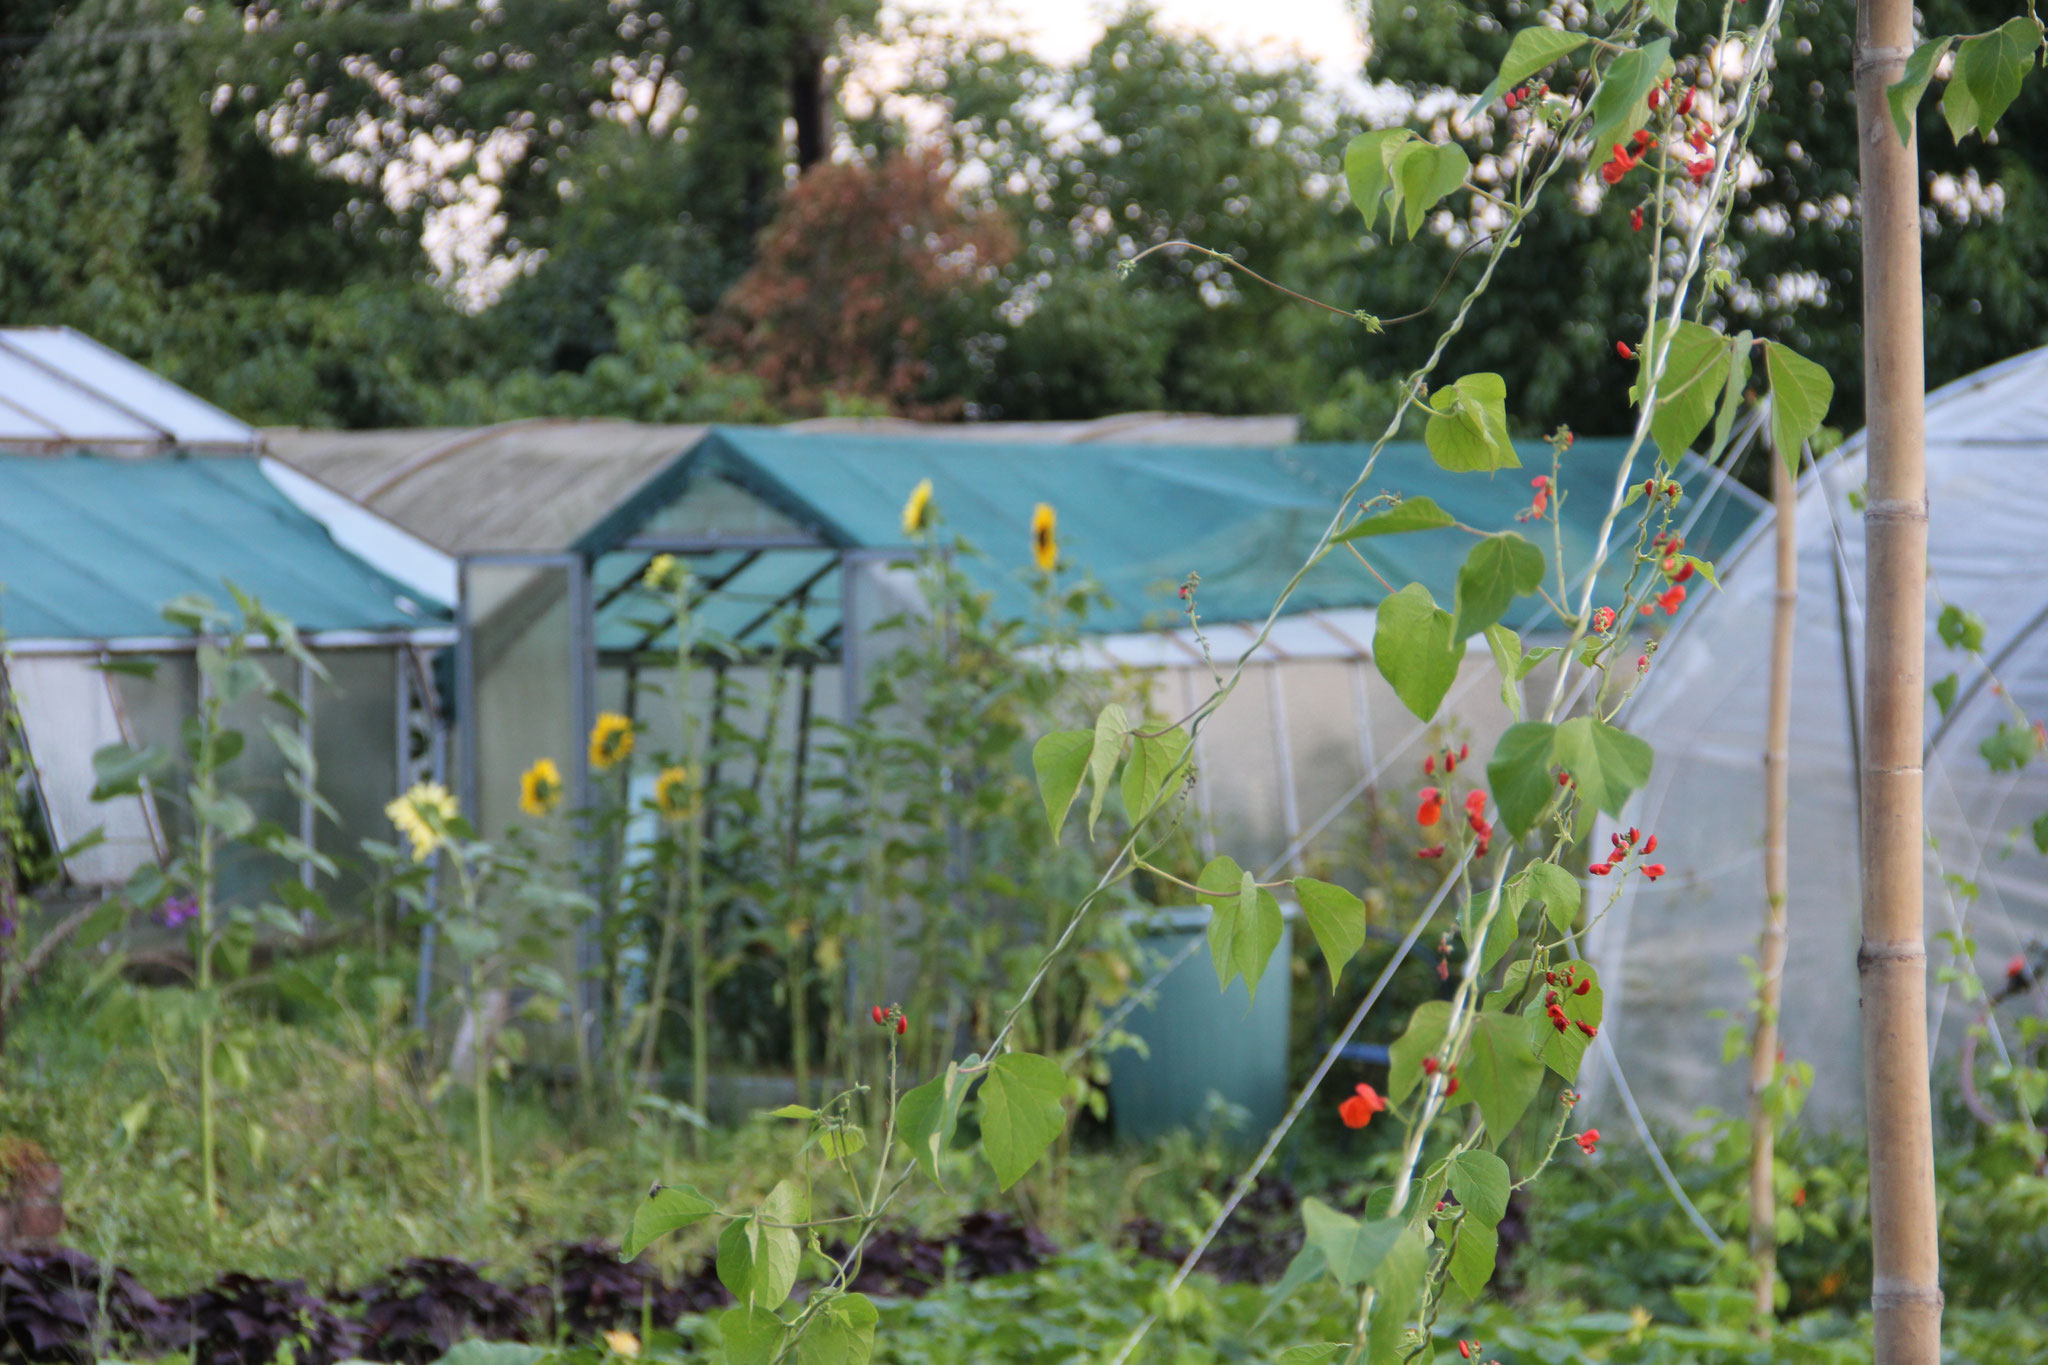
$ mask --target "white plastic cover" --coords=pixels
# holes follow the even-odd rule
[[[1762,772],[1774,579],[1773,519],[1768,511],[1718,569],[1723,590],[1696,594],[1624,720],[1656,745],[1655,771],[1627,821],[1657,835],[1670,875],[1652,886],[1632,877],[1590,939],[1606,990],[1607,1027],[1632,1088],[1652,1116],[1679,1122],[1707,1103],[1735,1112],[1744,1106],[1744,1075],[1722,1061],[1723,1011],[1742,1015],[1751,994],[1745,956],[1753,957],[1762,916]],[[1930,1021],[1937,1034],[1937,1063],[1952,1055],[1979,1010],[1938,979],[1952,954],[1941,933],[1960,928],[1976,939],[1976,968],[1995,989],[2011,956],[2048,935],[2048,862],[2037,853],[2028,827],[2048,809],[2048,762],[1994,775],[1977,747],[2012,710],[1964,655],[1941,645],[1934,624],[1945,602],[1983,617],[1989,664],[2025,716],[2048,716],[2048,502],[2048,349],[2020,356],[1930,395],[1927,408],[1927,471],[1931,509],[1927,679],[1958,673],[1959,699],[1946,721],[1929,701],[1926,788],[1929,841],[1926,870]],[[1860,434],[1801,481],[1791,757],[1789,945],[1781,1021],[1787,1056],[1815,1063],[1808,1115],[1826,1125],[1852,1121],[1862,1110],[1856,957],[1860,936],[1858,742],[1863,686],[1864,528],[1857,506],[1867,473]],[[1588,1071],[1588,1094],[1601,1099],[1601,1077]]]
[[[96,782],[91,758],[99,748],[129,742],[109,675],[98,670],[92,657],[14,657],[6,663],[51,835],[60,848],[78,844],[99,828],[104,840],[69,857],[65,870],[76,884],[95,887],[120,885],[143,863],[159,857],[161,835],[154,806],[147,793],[94,802],[90,796]]]
[[[0,442],[40,445],[133,445],[252,449],[260,443],[257,431],[116,352],[67,327],[0,328]]]

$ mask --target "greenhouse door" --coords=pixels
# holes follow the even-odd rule
[[[519,826],[555,866],[573,866],[572,825],[562,814],[540,821],[520,813],[520,776],[543,758],[556,764],[566,789],[566,810],[584,809],[590,800],[586,740],[594,723],[594,656],[589,575],[580,555],[507,553],[464,556],[459,567],[456,725],[460,807],[483,839],[497,841]],[[594,935],[585,923],[564,944],[558,968],[580,985],[578,1016],[594,1022],[599,991],[588,975],[595,962]]]

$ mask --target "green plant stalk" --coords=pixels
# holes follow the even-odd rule
[[[13,705],[11,687],[3,653],[0,653],[0,915],[16,926],[22,924],[18,895],[18,870],[16,854],[17,831],[21,824],[12,737]],[[5,1054],[6,1020],[12,992],[6,939],[0,939],[0,1056]],[[4,632],[0,632],[0,645],[4,645]]]
[[[805,934],[798,931],[796,925],[803,922],[800,914],[793,922],[788,936],[786,972],[791,1033],[792,1065],[799,1103],[808,1103],[810,1091],[806,956]],[[792,891],[799,909],[806,908],[807,902],[799,888]],[[794,856],[788,862],[789,875],[793,878],[797,875]]]
[[[672,866],[664,879],[664,898],[658,943],[646,1014],[641,1023],[642,1034],[637,1074],[631,1078],[621,1077],[620,1093],[629,1094],[653,1076],[657,1058],[659,1027],[664,1010],[678,928],[685,872]],[[623,1072],[625,1052],[622,1048],[620,1067]]]
[[[482,966],[480,958],[472,957],[467,970],[473,1054],[473,1104],[477,1129],[478,1183],[481,1204],[488,1209],[494,1199],[493,1152],[489,1082],[489,1063],[482,1004]],[[481,928],[477,887],[470,874],[465,856],[451,847],[450,862],[456,870],[463,898],[465,913],[474,928]]]
[[[221,1217],[217,1185],[213,1038],[212,953],[214,945],[215,841],[211,817],[216,791],[215,739],[218,734],[220,702],[210,694],[202,706],[203,717],[198,778],[204,803],[198,813],[199,873],[195,890],[198,907],[197,983],[202,1003],[200,1022],[200,1093],[202,1201],[209,1219],[218,1222]]]
[[[626,1073],[631,1047],[624,1033],[623,1000],[626,984],[619,962],[619,936],[609,930],[621,914],[621,885],[627,829],[623,815],[630,797],[630,767],[622,763],[617,779],[619,819],[614,820],[603,841],[597,916],[600,933],[602,978],[612,986],[614,1024],[620,1031],[615,1054],[614,1098],[622,1102],[629,1101],[635,1088]],[[576,1031],[578,1067],[593,1073],[603,1068],[604,1058],[591,1056],[590,1029],[580,1025]]]
[[[686,841],[686,868],[689,917],[690,1024],[692,1057],[691,1103],[701,1117],[708,1114],[708,1035],[710,974],[706,957],[708,937],[708,916],[704,891],[702,799],[698,801],[689,823]],[[704,1144],[704,1129],[691,1125],[692,1156],[702,1157]],[[653,1039],[658,1016],[650,1021],[649,1041]]]
[[[883,890],[884,850],[873,829],[874,821],[864,822],[863,839],[865,847],[862,894],[868,920],[872,971],[868,984],[878,1004],[887,975],[888,951]],[[873,755],[869,753],[866,764],[867,810],[873,813],[880,810],[877,773]],[[858,1048],[856,1060],[865,1064],[872,1054],[872,1043],[863,1042]]]
[[[487,1209],[493,1202],[493,1161],[488,1060],[485,1040],[480,988],[481,976],[478,964],[472,960],[469,969],[473,1039],[473,1069],[474,1103],[478,1133],[479,1184],[481,1202]]]

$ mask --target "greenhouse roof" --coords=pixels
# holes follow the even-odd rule
[[[742,488],[817,539],[822,550],[903,548],[900,515],[906,497],[921,479],[931,479],[944,531],[979,551],[969,569],[1008,615],[1031,611],[1029,521],[1038,501],[1057,509],[1063,560],[1101,583],[1113,605],[1088,616],[1087,630],[1106,633],[1156,629],[1181,622],[1176,589],[1191,571],[1201,573],[1201,616],[1213,624],[1261,620],[1309,552],[1370,451],[1360,444],[1285,444],[1258,446],[1016,443],[718,428],[668,477],[651,482],[645,499],[603,522],[581,548],[603,555],[618,549],[678,493],[675,484],[712,474]],[[1484,475],[1447,473],[1418,442],[1389,444],[1362,493],[1431,497],[1463,523],[1506,527],[1530,501],[1530,476],[1550,465],[1549,447],[1535,441],[1517,446],[1527,469]],[[1567,564],[1586,562],[1627,442],[1581,439],[1565,456],[1562,532]],[[1469,541],[1453,534],[1415,534],[1355,542],[1372,569],[1391,582],[1421,581],[1446,604]],[[1694,498],[1690,546],[1704,558],[1730,545],[1754,519],[1761,500],[1688,455],[1678,475]],[[1307,574],[1289,603],[1294,612],[1372,606],[1386,590],[1349,555],[1332,555]],[[813,549],[751,560],[741,571],[763,575],[761,602],[811,579],[824,559]],[[1522,598],[1507,620],[1517,628],[1540,624],[1541,599]],[[616,649],[620,625],[600,618],[600,638]],[[635,609],[629,592],[616,598],[614,615]],[[628,565],[597,577],[624,583]]]
[[[13,649],[48,642],[134,640],[176,635],[159,614],[162,604],[183,593],[199,593],[225,603],[229,581],[310,633],[411,631],[444,625],[446,616],[335,543],[324,528],[266,480],[255,457],[166,458],[138,461],[85,456],[0,455],[0,622]]]
[[[277,459],[442,551],[453,554],[560,551],[694,447],[707,428],[574,418],[537,418],[471,428],[422,428],[356,431],[272,427],[264,432],[266,450]]]
[[[0,328],[0,447],[47,452],[84,445],[147,454],[169,449],[251,450],[258,444],[257,431],[91,338],[67,327]]]

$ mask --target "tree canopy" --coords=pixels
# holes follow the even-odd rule
[[[471,0],[442,6],[297,0],[34,0],[10,8],[10,45],[0,52],[0,322],[76,324],[252,421],[352,425],[487,421],[545,411],[726,419],[857,409],[943,417],[1072,418],[1136,409],[1302,413],[1316,435],[1376,434],[1415,332],[1441,326],[1484,208],[1447,200],[1422,231],[1424,250],[1395,252],[1344,203],[1340,148],[1358,125],[1306,63],[1256,63],[1131,8],[1073,65],[1047,62],[1016,41],[931,24],[884,32],[875,0],[749,0],[656,8],[642,0]],[[1817,0],[1792,0],[1758,156],[1725,247],[1728,322],[1811,354],[1838,378],[1837,423],[1861,422],[1854,124],[1850,73],[1829,68],[1854,16]],[[1620,428],[1630,374],[1611,348],[1642,316],[1627,211],[1589,174],[1583,192],[1551,197],[1518,248],[1515,287],[1485,296],[1465,327],[1472,362],[1507,378],[1510,418],[1523,430]],[[1939,383],[2042,341],[2048,295],[2039,86],[2030,83],[1993,138],[1955,142],[1929,102],[1922,112],[1930,379]],[[1418,128],[1464,116],[1517,30],[1542,16],[1523,0],[1402,0],[1375,10],[1368,80]],[[890,44],[909,74],[891,101],[842,98],[845,76],[877,42]],[[1194,242],[1291,290],[1390,322],[1384,333],[1298,301],[1176,241]],[[1931,0],[1930,28],[1965,32],[1990,20],[1983,0]],[[1497,101],[1477,144],[1505,132]]]

